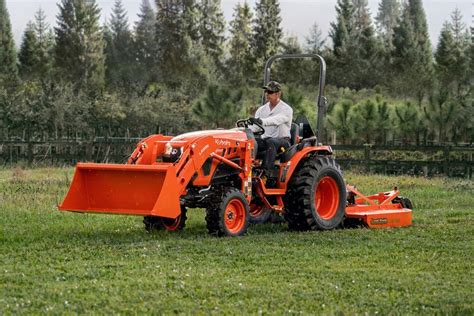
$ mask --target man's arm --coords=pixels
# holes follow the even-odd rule
[[[270,117],[264,118],[262,118],[263,125],[266,126],[278,126],[285,123],[290,122],[291,124],[292,119],[293,111],[290,107],[286,107],[282,112]]]

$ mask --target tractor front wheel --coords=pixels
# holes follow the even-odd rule
[[[327,230],[332,229],[341,224],[345,214],[346,190],[341,170],[339,166],[332,157],[313,157],[306,160],[303,164],[295,173],[290,181],[287,194],[285,197],[286,207],[285,218],[288,222],[290,230]]]
[[[149,233],[155,230],[178,231],[184,229],[187,218],[186,214],[187,212],[186,208],[183,205],[181,208],[181,214],[175,219],[168,218],[164,217],[154,216],[145,216],[143,222],[145,224],[145,228]]]
[[[206,222],[209,234],[219,236],[240,236],[245,234],[248,228],[249,222],[249,205],[243,193],[235,188],[228,188],[221,192],[221,194],[216,194],[215,199],[211,200],[209,205],[206,209]]]

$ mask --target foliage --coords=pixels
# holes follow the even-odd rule
[[[215,114],[204,106],[208,100],[212,110],[231,104],[222,125],[231,126],[234,119],[252,115],[261,99],[261,76],[264,61],[271,55],[279,53],[317,52],[326,59],[328,65],[326,95],[329,100],[327,128],[337,142],[386,144],[397,142],[435,143],[439,142],[470,143],[474,141],[473,102],[474,44],[459,10],[455,10],[441,31],[435,54],[435,65],[427,30],[426,19],[421,0],[381,0],[374,24],[370,16],[366,0],[338,0],[336,4],[336,20],[332,22],[328,43],[315,22],[302,46],[296,36],[282,34],[279,0],[257,0],[253,12],[247,2],[236,4],[230,26],[226,27],[219,0],[155,0],[156,11],[149,0],[142,0],[137,22],[131,29],[121,0],[116,0],[111,17],[101,26],[99,19],[100,11],[95,0],[60,0],[54,35],[41,8],[35,15],[25,32],[18,56],[14,52],[11,29],[5,1],[0,0],[1,39],[0,48],[1,69],[0,80],[0,133],[2,137],[41,139],[68,137],[92,138],[96,136],[143,136],[154,132],[175,133],[218,126]],[[314,102],[316,95],[315,87],[320,69],[317,62],[306,60],[281,60],[272,66],[272,78],[284,84],[283,95],[294,108],[295,118],[301,114],[308,116],[313,123],[317,120]],[[219,103],[209,97],[209,88],[219,95]],[[16,73],[17,57],[20,76]],[[234,94],[243,94],[237,101]]]
[[[193,108],[193,114],[199,117],[201,121],[210,127],[215,128],[232,127],[237,118],[235,113],[238,113],[238,104],[242,97],[242,91],[238,90],[232,91],[225,87],[220,87],[216,85],[209,85],[207,92],[203,99],[197,102]]]

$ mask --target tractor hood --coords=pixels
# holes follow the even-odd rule
[[[243,129],[235,128],[236,129],[224,130],[226,129],[218,130],[209,130],[193,132],[182,134],[175,137],[170,140],[170,142],[188,142],[186,143],[192,142],[200,138],[208,136],[213,136],[218,142],[220,138],[224,141],[226,140],[245,141],[249,139],[246,133]]]

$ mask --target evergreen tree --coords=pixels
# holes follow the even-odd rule
[[[206,96],[201,100],[197,102],[193,109],[193,113],[205,124],[204,127],[207,128],[230,127],[235,121],[237,112],[235,107],[242,97],[242,92],[238,89],[236,94],[224,87],[220,87],[216,85],[209,85]]]
[[[333,39],[334,66],[334,70],[330,77],[337,86],[346,86],[357,89],[365,87],[371,87],[378,83],[378,76],[381,69],[379,52],[380,50],[378,43],[375,37],[375,31],[369,14],[367,0],[338,0],[336,7],[337,17],[336,22],[331,23],[330,37]]]
[[[156,36],[158,49],[157,60],[159,68],[159,73],[162,81],[171,86],[180,86],[183,80],[192,74],[193,65],[191,63],[190,51],[192,46],[191,41],[191,37],[189,33],[189,26],[186,19],[187,5],[186,1],[164,0],[156,0],[157,11]]]
[[[398,20],[400,16],[400,0],[380,0],[378,8],[378,13],[375,19],[378,28],[378,32],[383,41],[383,45],[387,54],[389,54],[393,49],[393,40],[394,30],[397,25]]]
[[[446,91],[442,91],[434,95],[430,96],[428,104],[424,109],[424,118],[432,135],[435,136],[438,143],[446,142],[450,140],[450,136],[448,133],[456,121],[457,115],[459,115],[458,105],[449,98],[449,93]]]
[[[221,4],[220,0],[201,0],[201,3],[199,7],[200,11],[199,32],[204,51],[210,56],[216,65],[222,65],[223,47],[225,39],[224,35],[225,29],[225,21],[223,13],[221,9]]]
[[[29,22],[25,31],[23,35],[21,46],[19,53],[19,63],[20,61],[19,70],[20,76],[24,79],[29,79],[36,74],[37,68],[40,63],[39,49],[38,40],[36,36],[34,23]]]
[[[452,32],[450,23],[445,22],[441,31],[435,55],[436,64],[436,68],[440,85],[445,87],[451,84],[455,79],[451,71],[453,65],[456,64],[455,58],[453,50],[454,44],[454,40]]]
[[[133,78],[133,63],[134,61],[132,49],[133,44],[132,39],[132,35],[129,29],[127,14],[124,8],[121,0],[115,0],[115,1],[111,17],[106,29],[104,36],[106,44],[105,53],[106,51],[106,74],[107,82],[111,87],[128,88],[131,86],[130,82]]]
[[[381,71],[380,46],[375,36],[375,30],[372,23],[368,7],[368,3],[367,0],[353,0],[355,9],[354,26],[354,31],[355,43],[353,51],[354,59],[353,65],[354,71],[357,75],[357,84],[354,84],[354,87],[358,88],[375,86],[379,81],[379,76]]]
[[[350,115],[350,111],[354,104],[349,100],[343,100],[342,102],[337,104],[331,114],[328,116],[327,121],[329,125],[335,132],[337,138],[341,138],[341,143],[347,145],[353,134],[352,121]],[[334,143],[338,142],[335,139]]]
[[[311,53],[317,54],[321,54],[325,44],[325,37],[324,39],[321,31],[317,23],[315,22],[312,26],[310,30],[309,36],[306,37],[306,52]]]
[[[298,59],[291,59],[287,60],[281,60],[273,73],[273,77],[284,83],[289,84],[300,85],[304,83],[307,84],[310,77],[306,79],[306,71],[305,71],[308,67],[308,60]],[[303,53],[303,51],[296,36],[287,36],[282,45],[282,53],[287,54],[299,54]]]
[[[43,10],[39,9],[35,15],[35,23],[29,22],[24,33],[19,55],[19,68],[20,74],[23,79],[38,79],[44,82],[44,81],[48,79],[52,68],[52,59],[51,57],[54,46],[54,38],[51,30],[46,22],[46,17]]]
[[[338,58],[347,55],[348,46],[347,48],[354,26],[354,15],[355,9],[352,4],[351,0],[338,0],[336,6],[336,22],[331,22],[331,28],[329,34],[333,42],[333,49],[334,55]]]
[[[242,6],[239,2],[234,9],[233,19],[230,23],[230,39],[229,48],[230,57],[227,62],[227,68],[229,71],[231,80],[239,85],[247,82],[248,78],[252,76],[252,56],[251,51],[252,29],[251,24],[253,16],[250,8],[246,1]]]
[[[59,13],[57,19],[57,27],[55,28],[56,38],[55,57],[59,77],[76,84],[76,89],[88,89],[91,91],[101,90],[104,85],[104,65],[103,38],[99,23],[100,11],[94,0],[62,0],[59,6]]]
[[[140,12],[138,15],[139,19],[135,25],[135,40],[134,44],[137,67],[134,77],[143,83],[148,83],[156,79],[155,69],[156,71],[156,56],[157,52],[156,35],[156,23],[155,14],[149,0],[143,0],[140,8]]]
[[[400,93],[410,96],[416,96],[420,105],[426,93],[430,90],[433,84],[433,60],[426,19],[421,0],[408,0],[405,5],[401,19],[399,24],[396,28],[394,34],[394,49],[392,52],[393,77],[394,88]]]
[[[254,22],[253,32],[252,51],[254,58],[254,63],[257,73],[259,74],[268,58],[278,53],[281,47],[282,35],[282,29],[280,25],[282,20],[280,16],[280,8],[278,0],[257,0],[255,10],[256,14]]]
[[[38,42],[39,64],[37,68],[37,76],[42,80],[47,79],[51,73],[53,68],[54,40],[54,34],[50,26],[46,21],[47,18],[43,10],[39,8],[35,15],[35,20],[34,25],[36,36]]]
[[[5,0],[0,0],[0,76],[9,75],[16,75],[18,70],[17,67],[17,60],[14,41],[12,36],[10,20],[9,14],[6,5]]]
[[[362,140],[365,144],[372,144],[378,131],[378,127],[377,123],[378,119],[378,111],[375,103],[369,99],[365,101],[358,104],[352,108],[350,114],[353,127],[354,133],[357,139]]]

